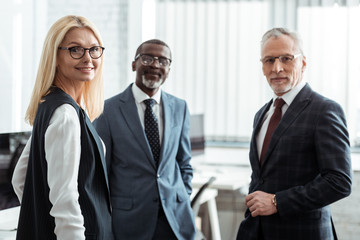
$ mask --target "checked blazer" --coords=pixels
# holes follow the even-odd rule
[[[252,240],[258,239],[259,229],[263,233],[264,239],[275,240],[329,240],[334,239],[334,233],[332,219],[329,204],[349,195],[351,191],[352,176],[349,141],[344,113],[339,104],[316,93],[306,84],[291,103],[274,132],[264,159],[264,164],[260,168],[256,142],[256,137],[260,129],[263,117],[273,101],[269,102],[260,109],[255,116],[249,156],[252,169],[251,182],[249,188],[249,193],[259,190],[269,193],[276,194],[278,212],[272,215],[252,217],[248,209],[240,226],[237,239]]]

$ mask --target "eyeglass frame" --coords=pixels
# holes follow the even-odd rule
[[[276,59],[279,59],[280,63],[287,64],[294,61],[294,60],[302,55],[302,53],[297,53],[299,54],[290,55],[292,54],[281,55],[277,57],[268,57],[262,58],[259,60],[263,63],[261,64],[268,64],[266,63],[268,62],[264,62],[264,59],[272,59],[275,61],[271,63],[269,63],[267,63],[273,65],[274,64]],[[281,59],[285,57],[292,57],[292,59],[288,62],[283,62]]]
[[[152,62],[148,64],[144,64],[142,60],[141,63],[146,66],[150,65],[156,60],[158,61],[160,66],[166,67],[171,65],[172,61],[172,60],[166,57],[158,57],[154,56],[150,54],[142,53],[140,53],[136,55],[134,59],[135,61],[141,57],[145,55],[150,57],[154,60]],[[161,59],[159,58],[161,58],[165,59],[169,61],[169,64],[165,66],[161,65],[159,60]]]
[[[90,57],[93,59],[98,59],[102,56],[105,49],[105,47],[99,46],[94,46],[89,48],[85,48],[81,46],[77,46],[69,47],[70,48],[66,47],[62,47],[60,46],[59,45],[58,50],[69,50],[69,52],[70,56],[74,59],[79,59],[83,58],[86,52],[87,49],[89,52]],[[78,58],[73,57],[71,53],[71,50],[75,48],[82,48],[84,51],[82,56]],[[93,48],[101,48],[102,50],[101,55],[98,57],[94,58],[91,54],[90,49],[92,49]]]

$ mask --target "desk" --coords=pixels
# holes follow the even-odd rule
[[[3,210],[0,211],[0,240],[15,240],[16,236],[16,231],[20,209],[20,206],[16,207]]]
[[[218,191],[218,200],[222,200],[227,197],[228,192],[231,192],[235,195],[239,194],[242,195],[247,195],[249,186],[251,173],[252,173],[249,161],[249,149],[229,148],[206,148],[204,154],[193,156],[191,163],[194,170],[194,174],[192,184],[194,188],[199,188],[213,176],[217,179],[207,188]],[[221,207],[216,209],[217,216],[220,216],[221,221],[217,220],[221,226],[221,238],[226,239],[234,239],[234,235],[236,236],[237,228],[238,230],[239,213],[230,210],[231,215],[227,212],[225,215],[223,210],[221,212]],[[213,227],[210,222],[210,229],[205,230],[208,235],[211,230],[212,235]],[[209,220],[212,217],[209,210]],[[216,198],[213,206],[218,207],[216,205]]]
[[[208,187],[220,190],[231,190],[233,191],[238,190],[247,192],[251,174],[251,169],[248,157],[248,149],[241,149],[207,148],[204,154],[193,157],[191,161],[194,170],[194,174],[192,182],[194,188],[199,188],[212,176],[216,177],[216,180]]]
[[[351,155],[352,163],[352,167],[353,171],[360,171],[360,153],[352,153]]]
[[[219,221],[216,204],[216,200],[215,199],[219,192],[215,189],[209,189],[209,188],[204,190],[197,203],[193,207],[193,211],[196,218],[197,215],[201,204],[207,204],[207,208],[209,215],[211,229],[211,233],[214,240],[221,240]],[[198,191],[198,189],[193,189],[193,191],[191,195],[192,200]]]

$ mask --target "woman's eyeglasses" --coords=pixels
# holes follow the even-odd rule
[[[59,50],[69,50],[70,56],[75,59],[79,59],[83,57],[85,54],[86,50],[88,50],[91,58],[96,59],[100,58],[102,55],[105,48],[100,46],[95,46],[90,48],[86,48],[79,46],[75,46],[73,47],[68,48],[64,47],[58,47]]]

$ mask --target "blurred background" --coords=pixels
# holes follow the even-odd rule
[[[191,114],[204,114],[206,142],[233,143],[249,142],[254,114],[273,94],[261,72],[260,55],[260,40],[263,33],[271,27],[286,27],[298,31],[303,37],[305,53],[308,63],[305,78],[316,91],[339,102],[346,112],[352,146],[360,146],[360,102],[358,96],[360,89],[360,63],[359,59],[360,47],[360,11],[359,0],[186,0],[87,0],[8,0],[2,2],[0,13],[0,70],[1,74],[0,105],[2,116],[0,120],[0,132],[11,132],[31,129],[23,120],[34,82],[44,39],[49,27],[60,17],[70,14],[82,15],[92,20],[97,26],[102,34],[105,46],[105,94],[107,99],[125,89],[136,78],[131,69],[131,64],[137,47],[142,41],[154,38],[162,39],[169,44],[173,54],[173,61],[170,74],[163,89],[187,100]]]
[[[272,92],[262,74],[260,59],[260,41],[264,32],[273,27],[285,27],[298,31],[303,38],[307,67],[304,80],[308,82],[314,90],[340,103],[346,114],[352,149],[354,170],[354,191],[352,196],[333,205],[334,220],[342,239],[355,239],[360,233],[360,211],[355,210],[360,197],[359,183],[360,145],[360,59],[360,0],[101,0],[7,0],[1,2],[0,15],[0,108],[1,112],[0,131],[11,144],[0,159],[6,166],[17,147],[25,142],[31,127],[25,123],[24,118],[34,83],[44,40],[50,26],[62,16],[72,14],[85,16],[95,23],[103,37],[105,50],[105,97],[108,98],[124,90],[136,78],[131,68],[136,49],[141,42],[153,38],[160,38],[171,47],[173,59],[169,77],[163,87],[166,91],[186,100],[193,118],[192,133],[194,138],[206,142],[198,145],[204,156],[194,158],[195,178],[199,185],[211,176],[216,175],[218,180],[225,179],[224,175],[235,176],[226,182],[235,182],[239,174],[243,173],[246,182],[250,173],[247,158],[248,146],[252,131],[252,123],[255,112],[272,97]],[[216,201],[222,240],[233,239],[243,215],[243,197],[247,192],[246,184],[219,186]],[[218,239],[208,227],[206,210],[200,209],[204,233],[210,238]],[[20,133],[21,140],[15,141],[15,133]]]

